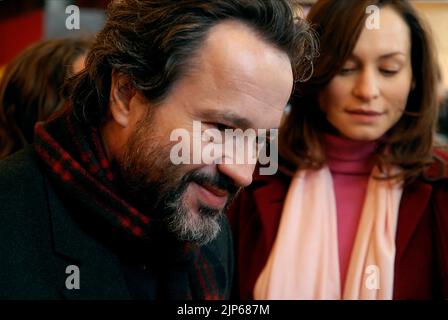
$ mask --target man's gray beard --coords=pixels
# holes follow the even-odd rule
[[[206,208],[204,207],[199,209],[200,212],[196,213],[192,212],[192,209],[187,208],[177,202],[166,203],[167,209],[172,212],[165,220],[167,229],[174,234],[179,240],[184,241],[193,242],[199,245],[203,245],[207,244],[216,238],[221,229],[220,223],[219,223],[223,215],[222,212],[217,212],[213,209]]]
[[[131,204],[147,216],[155,215],[154,223],[161,223],[160,227],[170,233],[180,241],[186,241],[202,245],[206,244],[215,239],[220,230],[220,223],[224,210],[217,210],[205,207],[199,207],[199,212],[194,212],[183,204],[183,197],[191,181],[185,181],[185,176],[176,181],[175,177],[179,177],[179,173],[174,166],[170,168],[171,162],[162,156],[170,149],[159,146],[154,150],[141,154],[145,149],[138,137],[134,137],[119,164],[122,176]],[[134,169],[145,167],[155,173],[159,173],[159,180],[148,181],[144,170],[139,171]],[[161,166],[165,166],[165,170],[161,170]]]
[[[175,189],[167,192],[166,196],[162,199],[164,215],[164,220],[167,230],[176,235],[179,240],[193,242],[200,245],[204,245],[210,242],[216,238],[221,229],[221,224],[225,214],[230,205],[236,197],[241,189],[229,183],[227,178],[215,176],[215,184],[228,191],[228,197],[226,205],[221,209],[212,208],[204,205],[198,204],[198,212],[193,212],[194,209],[186,207],[183,203],[183,197],[189,185],[193,181],[200,184],[207,177],[198,172],[190,172],[183,177]]]
[[[162,228],[174,235],[178,240],[192,242],[201,245],[206,244],[216,238],[221,229],[220,223],[228,206],[239,190],[228,178],[215,176],[221,187],[229,192],[228,204],[221,210],[199,205],[198,213],[183,204],[183,197],[190,183],[203,179],[208,180],[200,172],[192,172],[182,173],[179,168],[172,164],[169,157],[171,145],[162,146],[156,143],[148,144],[147,136],[155,136],[152,131],[152,125],[149,113],[138,125],[137,129],[128,142],[127,148],[118,163],[124,183],[132,204],[148,216],[156,215],[155,223],[162,223]],[[150,178],[147,174],[152,173]]]
[[[204,245],[210,242],[216,238],[221,229],[221,221],[227,208],[233,198],[232,194],[225,207],[221,209],[216,209],[201,205],[198,206],[198,212],[194,212],[195,209],[185,206],[183,202],[186,191],[191,182],[192,177],[196,175],[193,171],[183,177],[178,183],[177,187],[173,190],[168,191],[161,200],[164,224],[166,229],[177,237],[178,240],[192,242],[200,245]]]
[[[132,186],[127,187],[128,192],[131,191],[130,198],[132,205],[136,205],[138,210],[150,217],[155,214],[153,223],[162,223],[161,227],[175,236],[178,240],[191,242],[200,245],[206,244],[215,239],[221,228],[220,221],[223,216],[224,209],[219,210],[201,206],[200,205],[197,213],[192,211],[196,209],[186,207],[183,203],[183,198],[188,186],[191,182],[181,179],[174,188],[165,181],[161,182],[154,182],[141,189],[135,187],[138,180],[143,181],[134,175],[133,179],[125,178],[129,176],[127,172],[122,173],[127,183],[133,180]],[[173,174],[166,174],[171,177],[175,176],[174,171]]]

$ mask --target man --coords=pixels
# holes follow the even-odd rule
[[[233,270],[232,245],[228,223],[223,213],[240,188],[251,183],[254,165],[250,163],[238,164],[228,161],[175,165],[171,156],[174,142],[170,138],[172,131],[181,128],[193,133],[193,121],[200,121],[203,128],[226,129],[267,129],[279,127],[282,114],[291,94],[294,78],[300,71],[301,57],[313,54],[312,38],[303,21],[294,21],[294,7],[286,0],[191,0],[182,2],[171,0],[123,0],[112,2],[108,9],[108,19],[87,58],[85,71],[71,81],[70,108],[50,122],[36,125],[35,144],[0,163],[0,213],[1,221],[0,298],[89,299],[221,299],[229,297]]]

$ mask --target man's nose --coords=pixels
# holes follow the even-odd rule
[[[255,167],[255,164],[227,164],[223,163],[218,165],[218,170],[222,173],[229,177],[238,187],[246,187],[252,183],[252,178]]]
[[[359,76],[356,80],[356,82],[353,93],[357,97],[363,101],[370,101],[377,98],[380,92],[379,85],[379,81],[377,76],[374,70],[366,69],[361,72]]]

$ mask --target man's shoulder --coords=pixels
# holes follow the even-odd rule
[[[15,219],[21,219],[24,214],[36,212],[41,205],[46,202],[46,190],[43,173],[39,167],[38,161],[33,149],[30,145],[28,147],[5,159],[0,162],[0,217],[12,223]]]
[[[4,258],[0,259],[0,281],[2,285],[0,292],[0,299],[5,298],[45,297],[50,295],[45,284],[42,279],[48,275],[41,272],[43,266],[51,260],[51,249],[50,221],[48,212],[47,197],[48,190],[44,181],[44,176],[32,147],[30,146],[0,162],[0,255]]]
[[[42,177],[42,174],[40,170],[35,152],[32,146],[28,145],[22,150],[16,153],[1,161],[0,162],[0,184],[1,188],[9,186],[4,184],[14,181],[14,185],[10,185],[8,189],[18,186],[22,179],[25,182],[30,182],[30,180],[35,180]],[[7,190],[1,190],[4,191],[9,191]]]

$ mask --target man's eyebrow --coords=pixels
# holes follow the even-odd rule
[[[200,112],[201,118],[217,122],[223,123],[223,124],[237,128],[246,129],[251,128],[255,128],[254,124],[249,120],[233,112],[226,111],[226,112],[218,110],[204,110]]]

